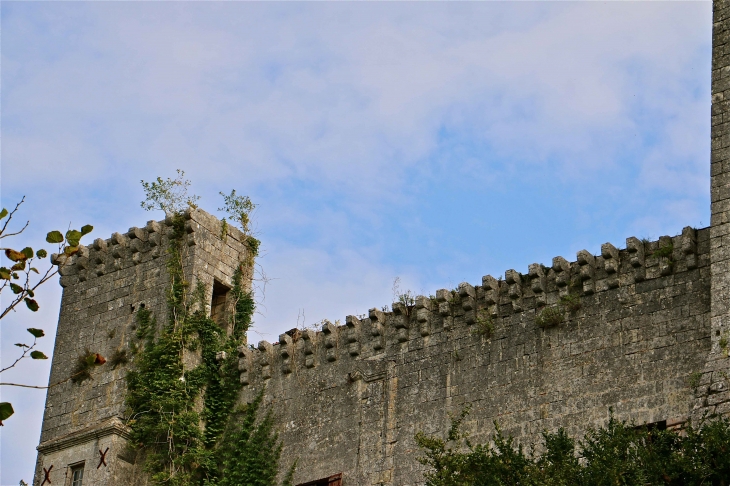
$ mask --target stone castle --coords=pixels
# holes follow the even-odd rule
[[[714,1],[712,77],[711,226],[704,229],[684,228],[680,235],[651,241],[628,238],[623,249],[606,242],[597,254],[580,250],[574,262],[556,256],[549,265],[532,264],[526,274],[507,269],[504,280],[485,275],[477,285],[463,283],[453,290],[437,290],[436,295],[393,304],[391,313],[372,308],[367,316],[347,316],[343,326],[326,322],[320,330],[293,330],[281,335],[278,342],[238,348],[242,401],[250,401],[265,386],[265,403],[273,408],[284,447],[282,458],[298,458],[295,485],[414,485],[423,483],[414,436],[417,432],[444,433],[450,424],[450,415],[472,407],[464,426],[475,440],[488,440],[497,419],[504,431],[527,443],[538,441],[541,431],[565,427],[573,436],[605,423],[611,406],[618,418],[672,428],[705,413],[730,414],[728,342],[730,338],[730,9],[730,0]],[[69,377],[78,354],[89,348],[108,356],[131,340],[135,311],[143,307],[162,318],[167,311],[165,262],[169,225],[154,221],[86,247],[62,271],[61,284],[64,288],[50,380],[51,384]],[[97,486],[146,484],[144,475],[124,448],[128,432],[123,418],[126,365],[95,369],[94,379],[78,384],[67,382],[48,390],[34,485],[73,485],[75,471],[83,470],[83,483]],[[221,240],[221,222],[201,210],[187,212],[185,271],[207,287],[211,313],[226,313],[226,297],[236,265],[248,252],[244,236],[233,229]]]

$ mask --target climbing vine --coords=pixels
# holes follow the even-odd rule
[[[272,484],[277,474],[281,448],[270,411],[260,420],[256,420],[263,394],[259,395],[253,403],[236,409],[236,401],[241,388],[237,367],[237,348],[244,343],[255,308],[252,292],[246,289],[245,281],[258,249],[258,239],[248,244],[248,254],[235,271],[230,294],[233,300],[229,333],[206,313],[206,289],[202,281],[191,287],[183,272],[185,223],[183,216],[178,213],[172,216],[172,230],[168,250],[167,269],[170,280],[167,299],[168,314],[164,323],[159,326],[149,309],[141,308],[136,313],[136,341],[132,347],[133,366],[127,375],[127,407],[131,442],[153,484],[180,486],[225,486],[235,484]],[[252,477],[258,474],[263,482],[244,480],[231,476]],[[291,480],[292,468],[283,483]]]

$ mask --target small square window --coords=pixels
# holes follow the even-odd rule
[[[223,326],[225,319],[224,320],[227,298],[230,288],[218,281],[214,279],[211,303],[211,319],[220,325]]]
[[[72,467],[71,471],[71,475],[72,479],[71,486],[83,486],[84,464]]]

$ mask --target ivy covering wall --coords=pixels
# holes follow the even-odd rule
[[[236,405],[241,386],[237,368],[237,347],[245,343],[245,335],[251,323],[255,305],[252,293],[245,285],[258,250],[258,241],[249,236],[248,255],[236,268],[229,297],[233,299],[229,320],[229,332],[207,315],[206,306],[207,289],[201,281],[192,287],[184,274],[184,217],[175,214],[168,250],[167,270],[170,278],[166,321],[160,324],[148,309],[141,308],[136,315],[136,339],[132,346],[132,367],[127,376],[127,393],[126,400],[131,447],[135,449],[144,470],[155,485],[191,486],[273,485],[277,476],[281,449],[270,410],[261,416],[262,394],[250,404]],[[294,464],[282,481],[290,485]]]

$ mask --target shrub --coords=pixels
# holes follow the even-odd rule
[[[474,445],[460,428],[467,411],[453,419],[446,440],[421,433],[416,434],[416,441],[423,454],[418,460],[428,468],[424,474],[427,486],[505,485],[588,486],[631,485],[683,485],[690,486],[726,484],[730,473],[730,418],[715,418],[695,427],[690,423],[681,434],[675,431],[650,429],[615,419],[611,413],[607,426],[596,429],[589,429],[582,441],[573,440],[562,428],[554,433],[543,432],[543,454],[528,453],[509,436],[505,436],[495,421],[496,432],[489,443]]]
[[[563,322],[565,318],[562,310],[558,307],[545,307],[536,317],[535,321],[537,326],[543,328],[553,327],[558,325]]]

